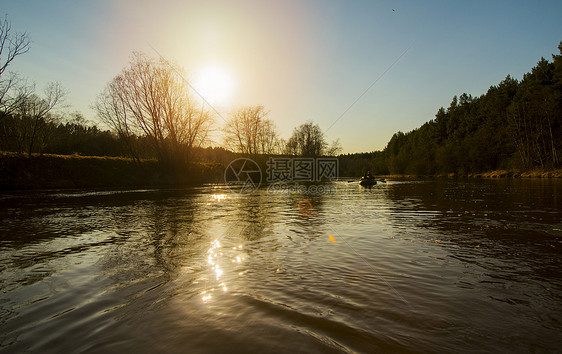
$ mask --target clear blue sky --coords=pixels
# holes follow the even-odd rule
[[[33,40],[30,52],[16,60],[11,68],[42,87],[49,81],[60,81],[69,92],[67,103],[93,121],[98,120],[89,106],[107,82],[125,67],[133,50],[156,56],[150,44],[166,57],[184,68],[190,80],[209,65],[221,68],[231,76],[232,88],[230,100],[217,107],[225,115],[238,106],[261,104],[268,109],[282,136],[288,138],[294,127],[310,119],[321,125],[330,140],[339,138],[345,152],[360,152],[382,149],[396,131],[409,131],[432,119],[440,106],[448,106],[453,96],[465,92],[478,96],[509,74],[520,80],[542,56],[550,60],[562,38],[562,1],[276,1],[21,1],[3,0],[1,12],[7,14],[14,30],[28,32]],[[386,70],[382,77],[331,129],[326,130]]]

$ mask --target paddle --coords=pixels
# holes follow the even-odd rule
[[[362,180],[348,180],[347,183],[357,183],[361,181]],[[386,179],[382,178],[381,177],[378,181],[382,183],[386,183]],[[376,178],[372,178],[375,179],[376,181]]]

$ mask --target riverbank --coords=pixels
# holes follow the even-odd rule
[[[164,167],[155,159],[146,159],[139,162],[129,158],[70,155],[58,155],[48,154],[27,156],[4,152],[0,154],[0,189],[4,190],[27,189],[75,188],[122,187],[188,185],[221,181],[225,169],[221,164],[213,163],[201,163],[195,162],[181,167]]]
[[[562,178],[562,169],[555,169],[553,170],[532,170],[528,171],[508,170],[498,170],[480,173],[460,174],[452,173],[448,174],[428,175],[413,175],[409,174],[397,175],[398,174],[390,175],[376,175],[377,178],[413,179],[430,178]]]
[[[478,178],[562,178],[562,169],[556,169],[554,170],[536,170],[526,171],[504,170],[500,170],[483,173],[475,174],[471,174],[467,177]]]

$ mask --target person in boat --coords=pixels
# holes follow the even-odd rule
[[[369,169],[365,174],[363,178],[363,179],[367,179],[370,180],[374,178],[371,173]]]

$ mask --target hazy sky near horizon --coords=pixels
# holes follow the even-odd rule
[[[309,120],[319,123],[330,141],[339,138],[345,152],[364,152],[382,149],[395,132],[412,130],[434,117],[440,106],[448,106],[453,96],[465,92],[478,97],[509,74],[520,80],[542,57],[550,60],[562,38],[562,1],[319,1],[301,0],[279,1],[133,1],[38,1],[4,0],[0,12],[7,15],[14,31],[27,31],[32,39],[30,52],[16,59],[10,69],[35,82],[40,89],[49,81],[60,81],[69,92],[66,102],[96,123],[98,119],[90,106],[106,84],[126,66],[133,51],[140,51],[157,58],[159,53],[185,70],[187,79],[192,82],[210,67],[227,74],[231,82],[230,96],[215,105],[225,119],[237,107],[260,104],[265,105],[283,138],[288,138],[295,127]],[[347,110],[373,84],[372,88]],[[218,117],[217,126],[225,123]]]

